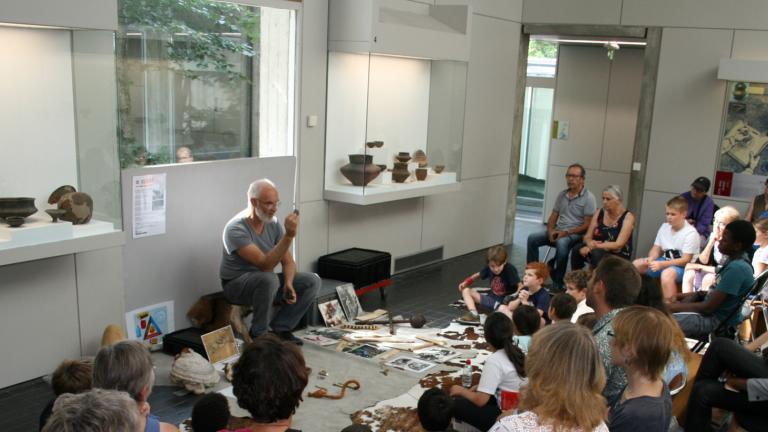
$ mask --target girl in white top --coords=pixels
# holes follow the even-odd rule
[[[768,268],[768,218],[763,218],[758,220],[753,224],[756,232],[756,243],[759,247],[755,252],[753,257],[752,264],[755,277],[756,277]]]
[[[515,431],[548,432],[565,430],[571,432],[609,432],[604,421],[607,416],[606,402],[602,394],[606,378],[596,343],[589,330],[581,326],[568,323],[560,323],[540,330],[533,337],[526,363],[526,371],[530,382],[521,390],[519,408],[525,412],[503,417],[490,428],[489,432],[510,432]]]
[[[476,428],[485,431],[492,426],[498,416],[502,411],[516,408],[518,401],[518,396],[521,386],[527,381],[524,367],[525,357],[522,350],[513,341],[512,321],[503,313],[496,312],[488,316],[484,325],[484,337],[493,352],[485,361],[479,384],[468,389],[455,385],[451,387],[449,392],[455,399],[454,419],[470,424]]]

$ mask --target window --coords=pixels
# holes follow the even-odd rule
[[[119,28],[117,42],[119,137],[121,167],[238,158],[242,157],[292,155],[294,151],[295,85],[295,10],[248,6],[211,0],[119,0]]]

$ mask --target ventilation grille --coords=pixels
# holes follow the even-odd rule
[[[434,263],[443,260],[443,245],[436,248],[427,250],[411,255],[395,258],[394,271],[396,273]]]

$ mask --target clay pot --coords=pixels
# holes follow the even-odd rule
[[[418,181],[424,181],[427,177],[428,170],[425,168],[417,168],[415,174]]]
[[[440,174],[445,168],[445,165],[435,165],[433,168],[433,169],[436,174]]]
[[[425,166],[427,162],[427,157],[424,151],[419,149],[420,150],[416,150],[413,154],[413,161],[419,163],[419,166]]]
[[[407,162],[396,162],[392,171],[392,178],[394,182],[399,183],[403,183],[406,179],[410,177],[410,171],[408,170],[408,166]]]
[[[369,141],[371,142],[366,142],[366,147],[371,148],[377,147],[376,146],[376,142],[374,141]]]
[[[70,222],[75,225],[88,223],[91,219],[93,212],[93,201],[89,194],[79,192],[65,194],[58,202],[58,208],[66,211],[60,218],[61,219]]]
[[[395,157],[396,161],[404,163],[410,161],[411,157],[409,153],[410,152],[399,152]]]
[[[52,219],[52,223],[54,223],[58,222],[58,219],[66,214],[67,211],[64,209],[46,209],[45,211]]]
[[[350,163],[340,168],[341,173],[346,178],[355,186],[364,186],[379,175],[381,168],[378,166],[372,163],[373,155],[357,154],[348,155]]]
[[[64,185],[59,187],[51,193],[48,199],[48,204],[57,204],[62,197],[67,194],[77,192],[73,186],[69,185]]]
[[[377,140],[378,141],[374,141],[375,145],[375,147],[379,148],[383,147],[384,143],[383,141]]]
[[[386,171],[387,169],[387,165],[385,164],[378,164],[377,166],[380,168],[382,173]]]
[[[16,197],[12,198],[0,198],[0,218],[6,219],[10,217],[18,217],[25,218],[37,212],[37,209],[34,204],[34,198],[28,197]]]
[[[9,216],[5,218],[5,220],[9,226],[13,228],[19,227],[24,224],[25,220],[24,217],[16,216]]]

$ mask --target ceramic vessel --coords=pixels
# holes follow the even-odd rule
[[[350,163],[340,168],[341,173],[346,178],[355,186],[364,186],[379,175],[381,168],[378,166],[372,163],[373,155],[357,154],[348,155]]]
[[[377,166],[379,167],[381,171],[379,172],[385,172],[387,169],[387,165],[385,164],[378,164]]]
[[[445,168],[445,165],[435,165],[433,168],[433,169],[436,174],[440,174]]]
[[[428,171],[427,168],[417,168],[415,172],[416,177],[418,181],[422,181],[426,180]]]
[[[0,218],[17,217],[25,218],[37,212],[37,209],[34,204],[34,198],[28,197],[15,197],[11,198],[0,198]]]
[[[24,217],[16,216],[9,216],[5,218],[5,220],[9,226],[13,228],[19,227],[24,224],[25,220]]]
[[[392,171],[392,180],[397,183],[403,183],[410,176],[410,172],[408,169],[408,162],[396,162]]]
[[[51,193],[48,199],[48,204],[57,204],[62,197],[67,194],[77,192],[73,186],[69,185],[64,185],[59,187]]]
[[[379,148],[383,147],[384,143],[383,141],[379,140],[375,141],[374,140],[375,146],[375,147]]]
[[[75,225],[88,223],[91,219],[93,212],[93,200],[88,194],[80,192],[66,193],[58,202],[58,208],[66,211],[60,218],[60,219],[71,222]]]
[[[395,157],[396,161],[404,163],[410,161],[411,157],[409,153],[410,152],[399,152]]]
[[[64,209],[46,209],[45,211],[52,219],[52,223],[57,223],[59,218],[65,215],[67,211]]]
[[[427,157],[424,151],[419,149],[413,153],[413,161],[419,163],[419,166],[425,166],[427,162]]]

